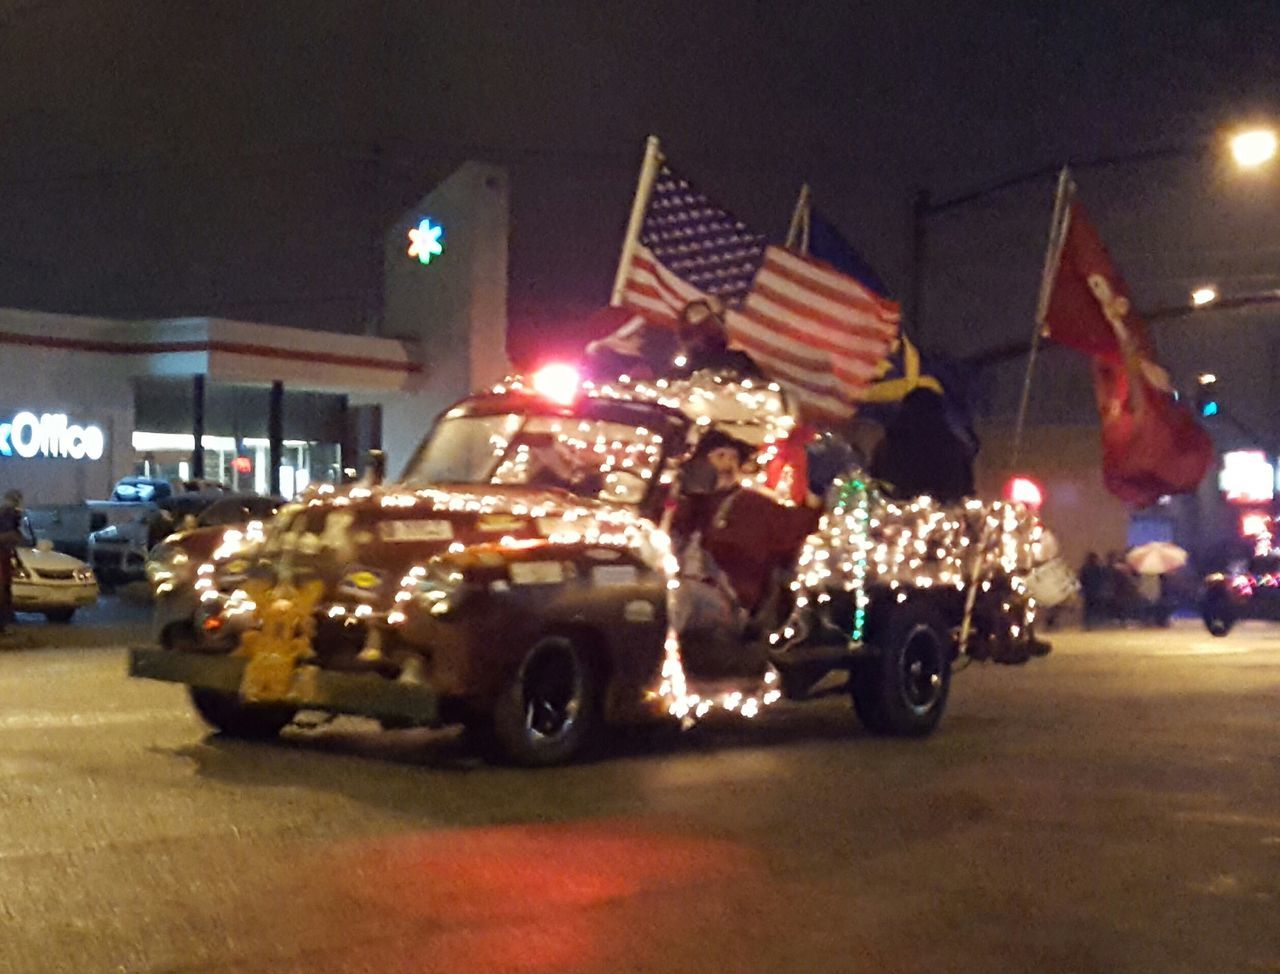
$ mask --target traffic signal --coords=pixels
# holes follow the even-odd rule
[[[1196,401],[1197,411],[1201,417],[1206,418],[1218,415],[1220,411],[1220,403],[1217,395],[1216,376],[1209,373],[1204,373],[1197,378]]]

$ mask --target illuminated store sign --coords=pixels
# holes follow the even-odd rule
[[[1262,450],[1239,450],[1224,453],[1222,470],[1219,477],[1219,486],[1228,501],[1246,503],[1258,503],[1270,501],[1273,496],[1277,473]]]
[[[10,422],[0,423],[0,457],[16,457],[30,459],[39,457],[99,460],[104,454],[105,436],[100,426],[70,424],[65,413],[44,413],[39,416],[29,411],[19,411]]]
[[[435,224],[429,216],[420,221],[417,226],[408,230],[408,237],[410,242],[407,252],[408,256],[417,258],[421,264],[426,265],[430,263],[432,257],[441,255],[443,251],[443,225]]]

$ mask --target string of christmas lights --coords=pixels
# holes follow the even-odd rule
[[[819,627],[833,628],[827,612],[836,592],[853,596],[853,622],[843,634],[852,648],[864,639],[873,588],[882,587],[904,602],[910,591],[949,586],[966,592],[963,642],[967,646],[972,617],[1003,619],[1006,639],[1026,638],[1036,610],[1023,576],[1041,561],[1039,521],[1019,505],[975,501],[944,507],[925,496],[903,504],[887,499],[856,472],[836,483],[831,508],[802,548],[791,589],[794,611],[769,641],[786,646],[803,641]],[[372,503],[417,519],[438,511],[518,518],[539,535],[534,538],[505,534],[495,542],[500,547],[593,544],[628,550],[664,580],[669,604],[680,585],[680,568],[669,536],[657,523],[625,506],[548,491],[545,495],[513,497],[496,483],[493,488],[455,489],[316,485],[301,503],[307,508],[328,507],[322,530],[301,530],[302,517],[270,528],[264,535],[278,550],[285,583],[291,553],[309,555],[346,545],[355,517],[352,506]],[[650,402],[681,411],[691,422],[690,446],[700,427],[729,428],[757,448],[759,472],[746,485],[767,490],[765,468],[796,426],[779,385],[699,371],[686,380],[583,382],[579,393],[589,398]],[[662,438],[641,425],[623,435],[614,424],[568,419],[547,425],[558,444],[584,455],[604,478],[635,469],[667,486],[674,482],[684,448],[670,448],[661,470]],[[647,698],[686,725],[718,708],[750,718],[782,697],[778,673],[770,667],[757,686],[699,691],[686,676],[678,633],[669,628],[664,639],[661,664]],[[316,609],[331,618],[351,616],[374,628],[403,626],[413,605],[438,616],[452,611],[451,597],[467,576],[454,557],[466,551],[463,541],[452,541],[444,553],[405,570],[387,608],[330,598]],[[227,532],[212,561],[198,568],[195,585],[205,603],[222,600],[226,615],[256,614],[256,602],[239,586],[226,595],[217,574],[226,561],[265,543],[263,530],[248,532]],[[529,450],[505,457],[494,480],[519,483],[528,477]],[[493,388],[494,394],[536,394],[530,381],[514,375]],[[489,441],[497,456],[507,454],[510,440],[497,434]]]

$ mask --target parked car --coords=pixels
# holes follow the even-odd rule
[[[129,476],[120,479],[112,489],[111,501],[125,502],[158,503],[168,498],[183,494],[223,494],[229,492],[230,488],[222,482],[204,479],[184,480],[158,478],[145,476]]]
[[[147,553],[177,527],[183,525],[187,517],[196,518],[205,510],[228,496],[222,490],[172,493],[154,502],[130,504],[127,516],[91,533],[88,540],[87,555],[89,562],[104,579],[116,582],[136,580],[144,578]]]
[[[26,544],[15,551],[15,570],[12,585],[14,611],[41,613],[51,622],[69,622],[79,608],[94,604],[99,596],[99,588],[93,571],[88,564],[73,557],[53,550],[51,542],[35,540],[29,522],[24,522]]]
[[[118,481],[112,489],[110,501],[126,503],[156,503],[174,494],[173,484],[167,479],[138,476],[128,476]]]

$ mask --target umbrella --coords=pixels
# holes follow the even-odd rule
[[[1161,575],[1181,568],[1188,560],[1188,553],[1178,546],[1167,542],[1151,542],[1134,548],[1126,554],[1126,562],[1136,573],[1143,575]]]

